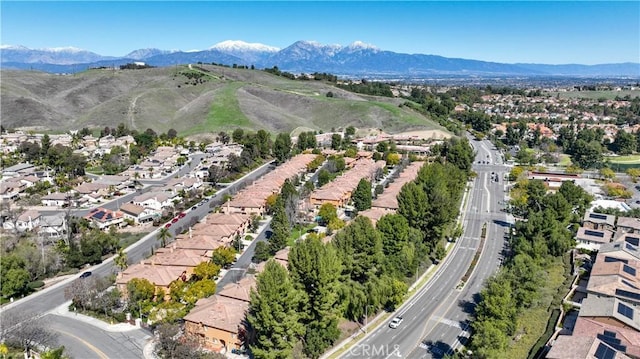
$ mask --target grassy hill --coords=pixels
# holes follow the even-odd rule
[[[182,66],[136,70],[91,70],[73,75],[59,75],[30,71],[1,71],[0,93],[2,124],[8,128],[22,128],[27,127],[55,131],[92,127],[117,126],[121,121],[133,129],[144,130],[148,127],[162,133],[173,127],[183,136],[242,127],[250,130],[264,129],[272,132],[289,131],[301,127],[324,131],[345,126],[382,128],[390,132],[421,129],[444,129],[415,111],[397,106],[405,100],[354,94],[320,81],[294,81],[258,70],[234,69],[208,65],[195,66]],[[332,99],[325,96],[329,90],[335,95]]]

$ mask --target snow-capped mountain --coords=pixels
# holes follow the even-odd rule
[[[215,50],[233,56],[237,57],[251,63],[256,63],[279,51],[279,48],[266,45],[259,43],[249,43],[238,40],[228,40],[216,44],[209,48],[211,50]]]
[[[63,65],[94,62],[104,60],[113,59],[113,57],[105,56],[81,49],[73,47],[64,47],[41,49],[32,49],[22,46],[4,45],[0,47],[0,56],[2,63],[8,62],[33,63],[42,63]]]
[[[0,58],[4,69],[34,69],[51,72],[77,72],[92,67],[121,65],[133,61],[143,61],[152,66],[169,66],[199,62],[232,65],[253,65],[257,68],[270,68],[277,65],[280,70],[296,73],[328,72],[343,76],[407,76],[414,77],[440,75],[463,76],[577,76],[615,77],[620,76],[640,78],[640,63],[630,63],[594,65],[566,65],[510,64],[419,54],[405,54],[382,50],[373,45],[357,41],[346,46],[338,45],[327,45],[312,41],[298,41],[283,49],[257,43],[249,43],[237,40],[219,42],[207,50],[177,51],[169,51],[157,49],[141,49],[133,51],[123,57],[114,57],[102,56],[85,50],[74,48],[30,49],[22,46],[0,45]]]
[[[131,52],[124,56],[126,58],[138,60],[142,60],[153,56],[168,54],[176,51],[172,51],[162,50],[155,48],[147,48],[145,49],[139,49]]]

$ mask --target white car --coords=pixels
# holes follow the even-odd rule
[[[403,319],[402,317],[398,316],[394,318],[393,318],[391,322],[389,323],[389,327],[393,329],[395,329],[402,323]]]

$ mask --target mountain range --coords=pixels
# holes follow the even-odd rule
[[[640,78],[640,63],[626,63],[587,65],[574,64],[556,65],[519,63],[511,64],[419,54],[406,54],[382,50],[372,45],[357,41],[347,46],[322,44],[310,41],[298,41],[283,49],[261,44],[229,40],[217,44],[205,50],[186,51],[153,49],[139,49],[122,56],[105,56],[81,49],[71,48],[31,49],[22,46],[0,45],[0,58],[3,69],[31,69],[54,73],[75,73],[94,67],[113,67],[136,61],[144,62],[149,65],[161,67],[200,62],[230,65],[253,65],[258,68],[270,68],[276,66],[281,70],[296,73],[326,72],[345,77],[373,77],[384,78],[407,77],[415,78],[435,76],[482,76],[565,77],[617,77]]]

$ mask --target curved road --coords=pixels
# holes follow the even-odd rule
[[[52,327],[59,335],[59,343],[65,346],[74,358],[103,358],[103,354],[110,358],[128,358],[141,357],[140,338],[149,336],[148,332],[140,330],[118,333],[104,331],[89,324],[66,317],[56,315],[51,311],[66,302],[64,292],[71,282],[80,276],[76,275],[41,291],[4,306],[0,310],[0,323],[4,316],[22,312],[31,313],[35,316],[45,316],[51,322],[55,323]],[[246,185],[273,169],[272,163],[267,163],[216,193],[212,198],[204,200],[203,204],[194,210],[187,210],[186,216],[170,227],[170,231],[173,237],[178,233],[188,228],[189,224],[198,221],[208,214],[212,208],[222,203],[224,195],[228,193],[233,194]],[[130,263],[136,263],[150,255],[152,250],[159,247],[158,230],[155,230],[125,249]],[[100,264],[88,269],[96,276],[106,276],[117,272],[112,256]],[[250,250],[256,245],[252,244],[236,265],[247,265],[251,258]],[[162,183],[177,174],[174,174],[156,183]],[[117,206],[113,201],[103,207]],[[188,170],[188,166],[184,166],[178,174]],[[133,343],[127,346],[122,343]],[[113,342],[114,337],[119,339]]]
[[[462,214],[463,218],[464,234],[457,242],[447,257],[441,264],[427,284],[395,313],[405,319],[398,328],[392,329],[385,323],[365,337],[342,356],[344,358],[411,358],[442,357],[464,342],[468,336],[468,316],[473,307],[472,302],[467,303],[482,287],[484,280],[492,274],[499,265],[506,243],[505,238],[508,220],[507,215],[502,210],[506,194],[506,185],[502,179],[509,169],[502,164],[502,158],[489,141],[471,141],[476,151],[476,161],[473,166],[477,176],[468,197],[468,203]],[[479,245],[482,227],[487,224],[487,237],[482,254],[467,283],[461,283],[461,279],[469,267]],[[498,174],[498,182],[494,181],[492,173]]]

